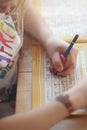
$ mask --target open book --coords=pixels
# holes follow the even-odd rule
[[[49,57],[45,51],[44,50],[44,49],[39,46],[35,45],[34,44],[32,48],[33,54],[32,52],[33,58],[33,79],[32,86],[33,84],[32,93],[32,108],[34,108],[40,106],[41,104],[48,103],[57,96],[67,90],[74,86],[75,84],[87,74],[87,56],[86,43],[83,44],[79,43],[81,44],[77,44],[77,49],[78,47],[79,51],[77,59],[77,63],[75,68],[71,74],[70,74],[66,77],[59,77],[52,74],[49,70],[49,68],[51,64]],[[76,111],[79,112],[77,113],[86,112],[86,109],[80,109]]]

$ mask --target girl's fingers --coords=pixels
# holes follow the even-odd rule
[[[59,73],[58,72],[58,76],[66,76],[72,72],[74,68],[74,66],[72,66],[65,69],[65,70]]]
[[[52,62],[56,71],[61,72],[63,69],[63,64],[60,58],[60,56],[58,52],[54,54],[52,58]]]

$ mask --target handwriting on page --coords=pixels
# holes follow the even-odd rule
[[[50,60],[47,54],[45,52],[44,59],[44,70],[45,84],[45,88],[46,98],[45,96],[46,103],[50,102],[51,99],[56,97],[57,95],[74,86],[75,83],[79,81],[83,76],[84,78],[84,74],[85,76],[87,72],[87,51],[82,50],[82,51],[79,52],[77,59],[77,63],[75,68],[73,72],[66,77],[59,77],[54,75],[50,73],[49,68],[49,67],[51,64]]]

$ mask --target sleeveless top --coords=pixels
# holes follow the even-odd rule
[[[8,17],[4,14],[0,14],[0,101],[1,103],[5,94],[5,98],[6,97],[12,93],[12,88],[14,92],[14,87],[11,87],[15,85],[16,85],[17,77],[17,63],[19,55],[19,51],[22,45],[20,38],[17,32],[13,21],[11,17],[12,16],[8,16]]]

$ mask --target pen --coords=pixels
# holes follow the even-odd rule
[[[64,53],[60,55],[60,57],[63,63],[67,62],[66,61],[66,59],[70,52],[74,44],[77,40],[79,36],[80,35],[76,34],[69,46]],[[57,74],[57,72],[55,68],[53,67],[49,67],[49,70],[55,74]]]
[[[63,63],[65,62],[67,57],[71,50],[74,44],[77,40],[79,36],[80,35],[76,34],[69,46],[64,53],[60,55],[60,57]]]

